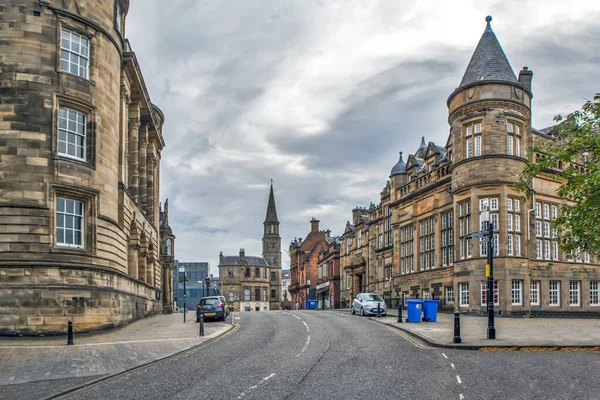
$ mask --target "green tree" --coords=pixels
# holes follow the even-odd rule
[[[559,245],[564,252],[575,252],[581,250],[600,255],[600,93],[597,93],[592,100],[587,101],[581,109],[564,117],[560,115],[555,116],[557,136],[555,140],[537,140],[530,153],[543,155],[533,163],[528,164],[521,174],[516,189],[528,196],[535,193],[531,186],[532,179],[542,175],[549,176],[557,180],[560,184],[557,194],[573,201],[571,205],[563,206],[560,214],[553,224],[557,229]]]

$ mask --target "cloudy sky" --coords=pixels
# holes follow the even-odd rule
[[[132,0],[125,31],[137,55],[153,102],[165,112],[164,138],[166,142],[161,165],[161,200],[169,199],[170,222],[176,236],[176,258],[182,261],[209,261],[212,273],[217,273],[219,251],[232,256],[244,247],[248,255],[259,255],[270,182],[273,178],[281,234],[284,265],[290,265],[286,251],[293,237],[306,237],[312,216],[320,220],[320,229],[330,229],[333,235],[341,234],[354,206],[379,202],[379,195],[400,152],[414,153],[422,137],[444,145],[448,134],[446,99],[458,85],[485,27],[485,15],[493,15],[492,26],[515,72],[527,65],[533,72],[533,126],[540,129],[552,124],[552,116],[577,109],[600,88],[600,13],[596,1],[520,0],[474,0],[470,1],[280,0]]]

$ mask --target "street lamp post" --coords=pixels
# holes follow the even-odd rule
[[[494,238],[493,234],[494,228],[492,221],[490,219],[490,214],[488,210],[481,211],[481,222],[487,222],[487,257],[488,261],[486,266],[487,286],[487,314],[488,318],[487,339],[496,339],[496,332],[494,318],[494,281],[493,266]]]
[[[185,267],[179,267],[179,272],[183,272],[183,280],[184,286],[183,290],[184,306],[184,311],[183,315],[184,319],[184,324],[186,321],[187,306],[186,297],[186,276]]]

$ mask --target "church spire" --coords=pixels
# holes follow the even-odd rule
[[[273,185],[273,180],[271,179],[270,195],[269,196],[267,212],[266,216],[265,223],[279,223],[277,216],[276,207],[274,198]]]

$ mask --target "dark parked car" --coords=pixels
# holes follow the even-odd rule
[[[213,318],[217,320],[225,321],[228,313],[228,304],[224,300],[222,296],[203,297],[198,304],[196,313],[197,315],[197,321],[198,323],[201,315],[203,315],[205,319],[208,318]]]

